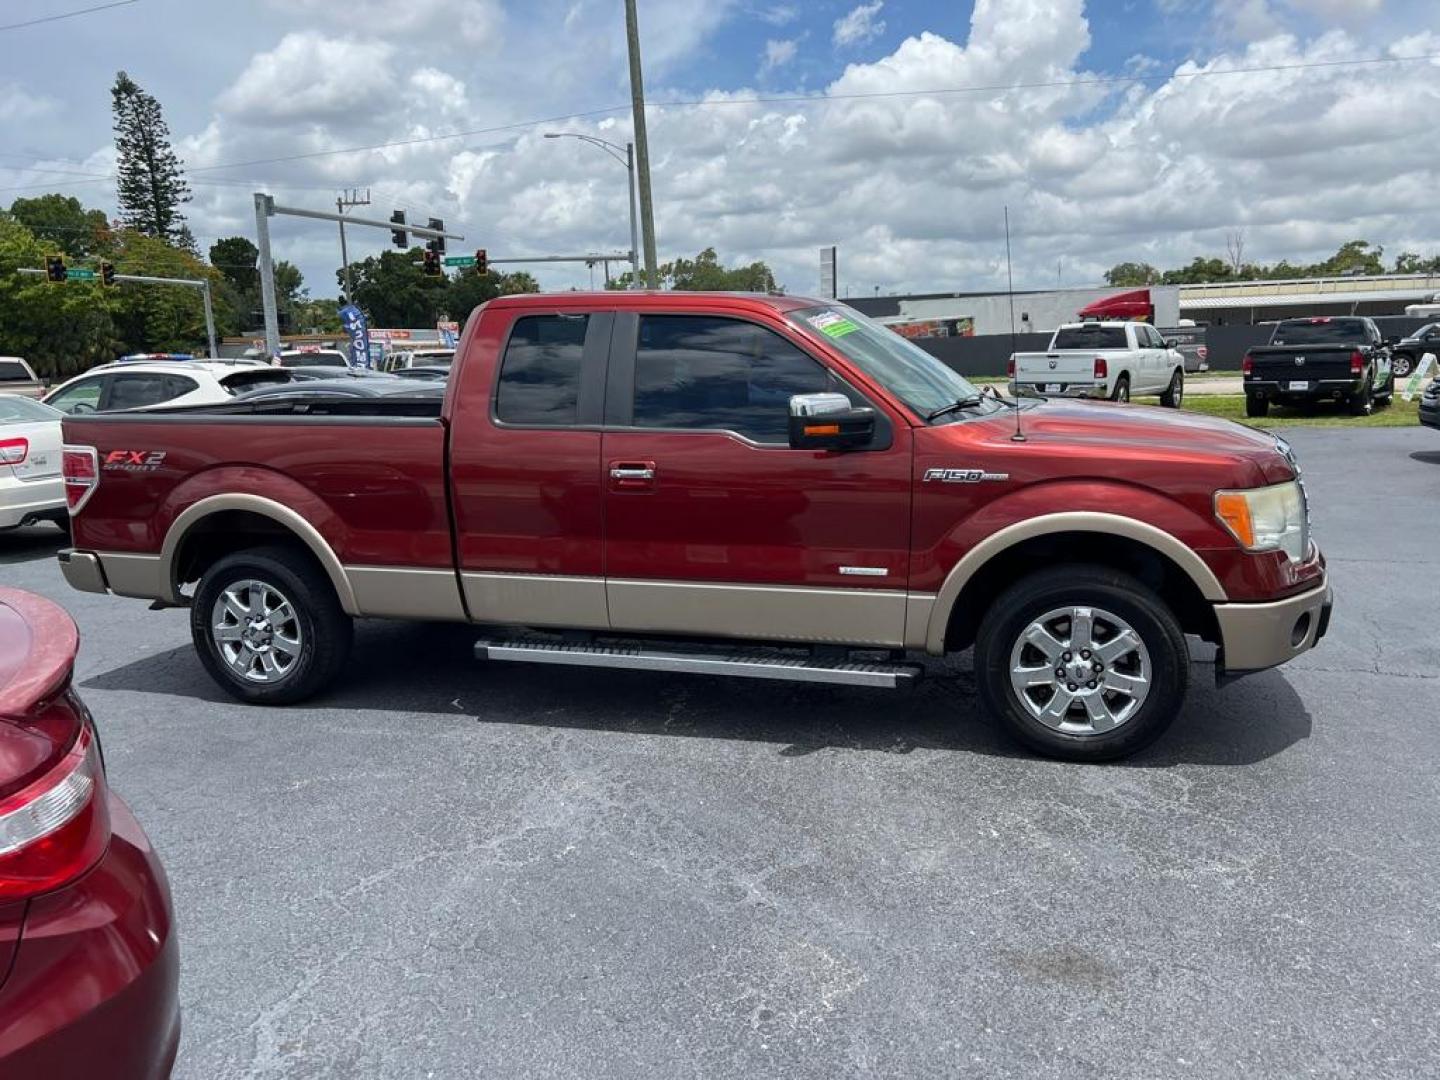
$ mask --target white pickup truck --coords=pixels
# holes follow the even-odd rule
[[[1163,339],[1155,328],[1145,323],[1088,321],[1060,326],[1054,333],[1048,351],[1012,353],[1009,368],[1011,394],[1035,393],[1047,396],[1085,397],[1127,401],[1133,396],[1158,395],[1163,406],[1180,407],[1184,394],[1185,360],[1172,341]]]

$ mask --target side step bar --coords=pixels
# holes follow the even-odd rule
[[[907,688],[920,679],[924,670],[917,664],[834,662],[776,652],[671,651],[523,639],[490,641],[482,639],[474,645],[477,659],[661,672],[716,675],[881,688]]]

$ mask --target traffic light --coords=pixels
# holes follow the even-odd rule
[[[444,236],[440,236],[432,239],[431,244],[433,250],[443,256],[446,251],[446,245]],[[432,217],[428,219],[428,225],[429,229],[444,232],[444,223],[442,219]]]
[[[475,256],[475,269],[478,274],[483,274],[487,273],[488,267],[488,256],[486,248],[476,249]]]
[[[63,284],[68,278],[68,273],[63,255],[51,255],[45,257],[45,269],[47,281]]]
[[[441,261],[439,254],[432,249],[428,248],[423,252],[423,272],[427,275],[440,275],[442,272]]]
[[[115,276],[116,272],[114,264],[108,261],[102,261],[100,264],[100,279],[103,286],[110,287],[116,285]]]
[[[404,210],[395,210],[390,217],[391,222],[403,228],[392,229],[392,242],[394,246],[404,249],[409,247],[407,231],[402,227],[406,224],[406,216]]]

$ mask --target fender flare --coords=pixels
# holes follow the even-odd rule
[[[162,599],[177,605],[181,600],[175,574],[175,562],[182,543],[195,526],[214,514],[225,511],[244,511],[267,517],[288,529],[315,555],[335,589],[342,608],[348,615],[359,616],[359,611],[348,575],[332,548],[316,528],[299,513],[279,502],[252,494],[231,493],[206,497],[189,506],[177,516],[167,531],[160,553],[160,583],[166,594]]]
[[[1179,567],[1208,602],[1224,602],[1228,597],[1216,576],[1194,551],[1170,533],[1138,520],[1120,515],[1090,511],[1072,511],[1049,514],[1021,521],[994,532],[969,550],[952,568],[935,597],[926,630],[926,651],[934,655],[943,654],[946,633],[956,602],[967,584],[991,559],[1017,544],[1041,536],[1067,532],[1089,532],[1123,536],[1147,546]]]

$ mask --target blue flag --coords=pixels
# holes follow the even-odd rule
[[[339,316],[343,327],[350,339],[350,366],[360,368],[371,368],[370,349],[367,321],[362,311],[354,304],[346,304],[339,309]]]

